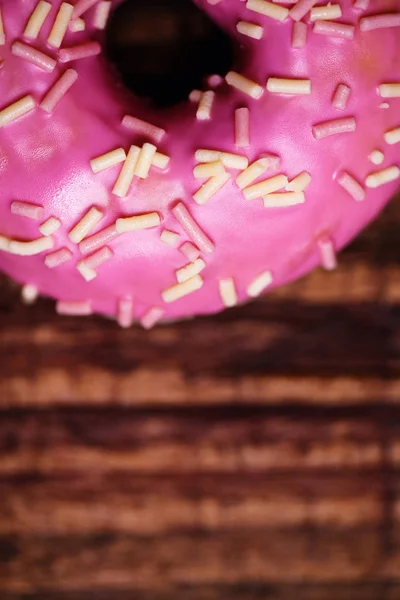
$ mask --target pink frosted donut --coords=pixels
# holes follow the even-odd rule
[[[115,71],[102,55],[107,17],[120,1],[78,0],[70,4],[56,0],[0,0],[1,13],[0,130],[0,269],[21,283],[28,302],[39,293],[56,298],[59,314],[87,314],[97,312],[114,317],[124,327],[137,320],[148,328],[159,320],[216,312],[299,277],[319,264],[329,270],[336,266],[336,253],[380,211],[397,189],[400,173],[400,0],[377,0],[370,10],[368,0],[341,0],[340,4],[316,5],[316,0],[274,3],[264,0],[196,0],[196,4],[236,42],[237,62],[225,78],[209,77],[204,91],[195,91],[187,101],[168,109],[156,109],[121,86]]]

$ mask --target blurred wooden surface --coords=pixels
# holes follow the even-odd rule
[[[41,300],[31,309],[19,304],[17,287],[0,279],[0,600],[396,600],[400,598],[400,248],[400,203],[394,201],[379,219],[341,257],[340,268],[331,275],[320,271],[255,303],[213,317],[160,327],[148,333],[136,328],[124,332],[102,318],[74,319],[56,317],[51,301]]]

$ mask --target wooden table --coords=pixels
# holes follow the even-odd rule
[[[0,284],[0,600],[396,600],[400,598],[400,277],[399,256],[400,206],[397,200],[341,257],[340,268],[331,275],[320,270],[300,281],[247,306],[217,316],[157,328],[148,333],[135,327],[125,332],[102,318],[77,319],[56,317],[51,301],[41,300],[31,309],[19,304],[19,290],[3,278]]]

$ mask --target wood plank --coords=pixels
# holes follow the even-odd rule
[[[399,399],[399,365],[400,309],[383,305],[360,307],[319,307],[291,306],[285,309],[278,303],[273,305],[266,301],[237,313],[160,327],[149,333],[137,328],[122,332],[112,323],[98,319],[84,321],[54,321],[38,320],[12,322],[4,313],[0,331],[3,365],[3,376],[0,382],[0,406],[35,406],[93,404],[160,404],[181,405],[190,399],[191,404],[259,402],[264,404],[299,402],[321,403],[323,394],[325,403],[380,402],[385,399]]]
[[[342,409],[342,415],[335,409],[308,410],[304,407],[280,410],[266,410],[258,407],[238,408],[234,411],[223,407],[205,410],[144,411],[129,409],[83,409],[73,412],[66,410],[0,412],[0,477],[32,473],[47,475],[65,473],[107,473],[114,472],[186,474],[205,473],[275,472],[317,469],[377,469],[384,464],[393,468],[400,466],[396,451],[397,447],[400,412],[398,408],[380,407],[376,409]]]
[[[301,584],[293,586],[284,583],[278,584],[249,584],[209,586],[205,585],[193,586],[175,586],[162,590],[144,590],[137,587],[132,591],[112,588],[98,590],[68,591],[52,590],[47,592],[31,593],[8,593],[2,594],[2,600],[108,600],[112,599],[123,600],[258,600],[311,600],[398,600],[400,593],[400,584],[395,582],[381,583],[367,581],[360,584],[350,584],[342,583],[330,585],[317,585]]]
[[[316,529],[258,530],[256,536],[253,530],[233,530],[219,533],[195,532],[153,537],[144,537],[103,533],[90,537],[77,535],[60,538],[56,536],[0,537],[0,547],[3,554],[8,556],[0,574],[0,588],[5,591],[22,592],[51,589],[56,581],[59,590],[79,590],[90,585],[92,589],[107,587],[126,589],[140,585],[146,589],[162,590],[166,586],[208,584],[213,585],[247,583],[276,583],[283,580],[289,583],[334,583],[338,581],[361,582],[366,578],[376,582],[383,582],[383,573],[386,578],[397,578],[399,549],[394,547],[388,557],[382,553],[382,533],[379,527],[364,527],[347,530]]]
[[[398,476],[398,472],[383,475],[378,469],[361,475],[355,471],[326,474],[320,471],[304,473],[299,478],[294,471],[272,475],[262,474],[206,475],[193,473],[182,476],[165,475],[154,477],[133,474],[128,472],[118,475],[102,475],[90,473],[48,477],[27,476],[1,483],[0,511],[2,515],[0,535],[62,535],[66,542],[71,535],[90,536],[107,532],[145,536],[161,536],[183,531],[189,535],[204,532],[215,535],[221,532],[232,533],[236,530],[252,531],[256,538],[261,530],[267,535],[267,531],[305,529],[302,531],[332,529],[336,532],[371,526],[382,527],[390,519],[390,523],[399,522],[400,493],[391,482]],[[388,491],[392,492],[390,504],[384,503]]]
[[[84,368],[66,369],[66,363],[54,369],[41,364],[32,374],[28,370],[22,375],[5,375],[0,382],[0,408],[17,407],[80,406],[84,404],[92,406],[118,405],[123,406],[177,406],[188,405],[195,406],[256,404],[270,406],[308,403],[315,406],[328,405],[346,406],[357,403],[379,405],[385,400],[398,404],[400,400],[400,377],[382,378],[378,376],[328,376],[310,375],[300,376],[289,371],[282,376],[266,375],[246,375],[221,378],[204,375],[188,377],[178,368],[165,369],[147,366],[116,375],[113,371],[88,366]],[[25,362],[21,369],[28,367]]]

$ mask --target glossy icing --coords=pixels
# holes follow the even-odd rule
[[[54,248],[32,257],[17,256],[0,249],[0,268],[19,282],[35,286],[40,293],[62,300],[61,313],[70,302],[83,313],[93,311],[117,317],[124,301],[131,307],[119,320],[129,325],[131,313],[148,327],[158,318],[171,319],[223,310],[219,281],[233,279],[239,302],[249,298],[247,290],[254,280],[267,269],[274,276],[272,286],[282,285],[322,263],[320,240],[331,240],[336,251],[344,246],[378,213],[396,190],[398,180],[374,189],[366,189],[365,200],[356,202],[334,178],[345,171],[362,184],[369,173],[400,163],[400,144],[387,145],[383,133],[400,125],[400,98],[381,99],[376,89],[380,83],[400,81],[400,27],[361,32],[358,25],[362,15],[400,12],[400,0],[376,0],[372,10],[356,10],[349,0],[341,0],[342,22],[356,26],[353,40],[315,34],[309,21],[306,46],[292,49],[292,18],[280,22],[248,10],[242,0],[223,0],[217,5],[195,0],[237,43],[237,60],[233,68],[264,87],[263,97],[255,100],[224,83],[216,86],[210,120],[196,120],[197,102],[188,101],[167,110],[156,110],[127,91],[103,56],[94,56],[62,64],[59,60],[52,74],[11,53],[11,46],[16,40],[27,42],[56,60],[59,52],[46,43],[62,0],[54,0],[37,40],[24,40],[22,33],[38,0],[0,0],[6,43],[0,47],[2,66],[0,73],[0,109],[30,93],[39,103],[66,69],[74,69],[79,76],[50,115],[39,107],[0,129],[0,234],[15,240],[31,240],[40,237],[39,222],[11,212],[11,202],[24,201],[44,206],[44,221],[55,216],[63,225],[53,234]],[[280,169],[290,180],[305,170],[313,179],[305,191],[306,203],[282,208],[265,208],[262,199],[246,200],[234,180],[239,171],[229,170],[232,179],[206,204],[197,206],[192,197],[203,182],[194,178],[195,152],[199,147],[245,154],[251,163],[265,153],[281,157]],[[122,164],[96,174],[90,168],[90,159],[112,150],[153,141],[120,125],[125,114],[149,121],[167,132],[156,148],[171,157],[167,172],[152,167],[148,179],[134,181],[125,200],[111,193]],[[159,239],[164,228],[180,234],[180,245],[191,240],[175,217],[172,208],[181,200],[216,249],[201,255],[205,262],[202,288],[172,303],[163,303],[162,291],[176,284],[176,271],[188,263],[182,252]],[[78,245],[69,240],[68,233],[93,205],[105,213],[92,234],[109,227],[107,240],[113,256],[98,268],[97,277],[87,282],[76,267],[83,258]],[[133,231],[117,236],[112,226],[117,218],[155,211],[161,216],[161,225],[152,229]],[[264,90],[269,77],[311,79],[311,95],[280,95]],[[95,5],[82,15],[87,27],[84,32],[67,32],[60,50],[92,41],[102,41],[102,33],[93,27],[97,9]],[[312,126],[326,121],[354,116],[357,130],[320,139],[313,138]],[[250,109],[250,147],[235,147],[235,110],[244,106]],[[238,33],[237,22],[242,20],[262,25],[264,36],[259,41]],[[334,108],[331,101],[339,84],[347,85],[351,91],[345,109]],[[49,269],[44,257],[63,248],[64,259],[72,253],[73,259]],[[384,163],[377,168],[367,157],[375,149],[384,151]],[[265,177],[276,174],[270,170]]]

